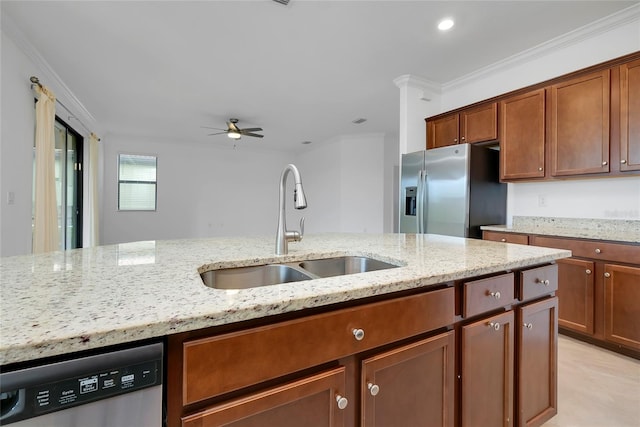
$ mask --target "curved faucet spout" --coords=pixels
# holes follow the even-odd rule
[[[288,254],[288,241],[300,241],[302,238],[302,233],[297,231],[290,231],[286,229],[286,220],[285,197],[286,181],[289,174],[293,174],[295,183],[294,190],[294,209],[303,209],[307,207],[306,195],[305,195],[300,174],[296,166],[292,164],[288,164],[283,170],[280,178],[279,195],[279,205],[278,226],[276,238],[276,255]]]

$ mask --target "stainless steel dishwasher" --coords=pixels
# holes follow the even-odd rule
[[[0,425],[9,425],[17,427],[161,427],[163,423],[163,400],[162,383],[163,343],[156,343],[48,364],[13,371],[0,373]]]

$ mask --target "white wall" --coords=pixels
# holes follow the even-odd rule
[[[520,54],[443,86],[442,99],[442,112],[460,107],[568,73],[640,50],[640,20],[637,16],[626,24],[600,28],[600,32],[588,35],[577,32],[580,37],[572,41],[565,38],[550,42],[544,47]],[[508,223],[512,221],[513,216],[575,217],[581,218],[640,219],[640,177],[632,177],[509,184],[508,203]],[[544,196],[546,207],[539,206],[539,196]]]
[[[292,154],[283,152],[250,149],[239,142],[237,149],[222,148],[215,143],[207,144],[120,135],[111,135],[103,140],[104,155],[103,159],[104,181],[101,239],[103,244],[145,240],[237,235],[274,235],[277,227],[278,201],[278,184],[281,170],[294,159]],[[126,212],[117,210],[117,158],[119,153],[146,154],[157,156],[157,212]]]
[[[28,77],[37,74],[37,69],[17,47],[13,41],[2,32],[1,45],[1,54],[2,70],[0,92],[1,106],[0,163],[0,256],[6,256],[30,253],[31,249],[33,149],[35,116],[34,95],[30,89]],[[8,192],[14,193],[14,204],[8,203]]]
[[[385,180],[385,175],[393,164],[384,160],[385,148],[385,134],[362,134],[337,137],[310,147],[304,152],[297,155],[295,163],[299,167],[309,203],[308,209],[300,212],[306,217],[306,232],[322,232],[329,231],[378,233],[392,230],[392,224],[385,221],[386,201],[394,196],[388,192],[393,191]],[[387,143],[392,146],[396,143],[390,138]]]

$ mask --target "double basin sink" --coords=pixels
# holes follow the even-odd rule
[[[201,278],[206,286],[219,289],[241,289],[322,278],[375,271],[398,267],[398,265],[363,256],[343,256],[337,257],[278,264],[272,264],[211,270],[201,273]]]

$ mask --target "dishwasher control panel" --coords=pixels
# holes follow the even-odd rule
[[[66,409],[88,408],[96,402],[108,404],[117,396],[145,389],[162,384],[163,366],[163,343],[154,343],[57,362],[41,365],[19,370],[0,373],[0,425],[7,425],[37,418],[44,417],[49,421],[54,414],[60,421],[53,424],[31,423],[26,425],[68,425],[66,419],[78,418],[78,415],[56,416],[65,413],[72,413]],[[131,402],[135,401],[130,396],[125,398]]]

